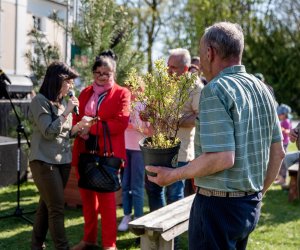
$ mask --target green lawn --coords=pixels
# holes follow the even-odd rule
[[[251,235],[249,242],[248,249],[252,250],[262,249],[279,250],[283,249],[288,250],[300,250],[300,202],[296,201],[292,203],[288,203],[287,198],[288,194],[287,191],[283,191],[277,186],[273,186],[269,191],[263,201],[262,214],[257,228]],[[31,232],[31,227],[27,222],[20,218],[15,217],[0,219],[0,250],[6,250],[29,249]],[[80,208],[76,209],[66,208],[66,228],[69,240],[71,245],[76,244],[82,237],[83,220]],[[16,186],[9,187],[0,189],[0,215],[11,214],[14,210],[16,206],[15,200],[16,198]],[[34,210],[38,198],[36,189],[33,183],[27,183],[21,185],[21,206],[25,212]],[[119,249],[140,249],[136,244],[136,237],[131,233],[119,233],[117,242]],[[186,234],[181,239],[181,243],[182,249],[187,249]],[[51,241],[48,236],[47,245],[50,246],[46,249],[53,249]],[[122,210],[118,208],[118,220],[120,220],[122,215]],[[28,215],[29,218],[33,218],[33,215]]]
[[[297,150],[297,148],[295,143],[290,143],[288,147],[288,152],[298,151]]]
[[[288,191],[281,190],[279,186],[272,186],[263,200],[262,214],[257,228],[250,236],[248,247],[249,250],[258,250],[262,249],[267,250],[300,250],[300,202],[296,201],[292,203],[288,203]],[[0,219],[0,250],[23,250],[30,249],[31,225],[21,218],[13,217],[10,218]],[[66,213],[66,229],[69,241],[71,246],[79,242],[82,236],[83,230],[83,218],[80,208],[74,209],[66,208],[65,215]],[[3,188],[0,188],[0,217],[15,212],[16,203],[17,189],[15,185]],[[33,211],[36,206],[38,198],[38,194],[34,184],[32,182],[22,183],[21,190],[21,206],[24,210],[24,212]],[[118,239],[117,244],[119,249],[140,249],[136,242],[136,236],[128,232],[126,233],[118,233]],[[180,239],[181,245],[181,249],[187,249],[187,237],[185,233]],[[54,249],[49,235],[47,241],[47,249]],[[117,209],[118,221],[120,221],[123,214],[121,208]],[[293,143],[289,149],[293,151],[294,148]],[[33,219],[33,214],[27,217]],[[148,212],[148,206],[144,210]]]

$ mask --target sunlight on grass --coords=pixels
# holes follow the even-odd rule
[[[297,146],[296,148],[296,143],[289,143],[287,151],[290,152],[298,151]]]
[[[31,231],[31,226],[29,226],[25,224],[22,226],[18,226],[18,229],[14,228],[11,230],[9,230],[1,232],[0,237],[0,239],[4,239],[14,237],[16,236],[17,238],[19,234],[26,232]]]
[[[84,222],[82,215],[81,217],[75,218],[73,218],[73,217],[69,219],[67,218],[65,221],[65,226],[67,227],[72,226],[83,225],[83,221]]]
[[[263,200],[262,212],[260,220],[257,227],[249,238],[248,250],[300,250],[300,203],[298,200],[291,203],[288,202],[288,192],[283,190],[278,186],[273,185],[267,193]],[[30,248],[30,243],[32,226],[19,218],[13,217],[0,220],[0,250],[7,250],[16,249],[21,250],[26,250]],[[66,208],[65,213],[65,223],[67,236],[71,246],[76,244],[83,238],[83,226],[84,222],[81,208]],[[0,188],[0,217],[13,212],[16,205],[16,186],[11,186],[4,188]],[[27,211],[35,209],[38,201],[38,196],[36,188],[33,183],[24,183],[21,187],[21,207]],[[125,250],[136,250],[140,248],[137,242],[137,236],[129,232],[118,232],[117,244],[119,249]],[[187,234],[185,233],[180,237],[181,247],[182,250],[187,250]],[[54,249],[49,234],[46,241],[47,249]],[[123,212],[122,208],[117,208],[118,224],[123,216]],[[146,193],[145,195],[145,213],[149,212]],[[98,236],[99,245],[101,243],[101,232],[99,231]],[[33,219],[33,215],[30,215],[29,219]],[[99,227],[100,230],[100,221],[99,219]]]
[[[288,204],[287,196],[289,192],[281,190],[280,186],[273,185],[267,193],[263,200],[262,213],[258,225],[252,234],[250,235],[247,249],[252,250],[262,249],[271,250],[300,250],[300,233],[299,229],[300,225],[300,215],[299,200]]]

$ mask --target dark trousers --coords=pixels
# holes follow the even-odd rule
[[[239,250],[246,249],[249,234],[253,231],[259,219],[261,206],[262,195],[260,192],[249,196],[229,198],[225,197],[219,197],[207,196],[196,194],[190,213],[189,226],[189,250]]]
[[[30,162],[30,166],[33,178],[40,194],[40,198],[33,227],[31,249],[33,250],[41,249],[45,240],[48,229],[48,227],[56,249],[69,249],[64,227],[64,188],[67,182],[71,168],[70,164],[51,165],[43,162],[35,160]]]

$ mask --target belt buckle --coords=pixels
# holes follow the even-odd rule
[[[198,193],[208,197],[211,197],[212,195],[212,191],[208,189],[202,188],[199,187],[198,192]]]
[[[203,190],[206,192],[208,197],[214,196],[213,195],[213,194],[212,190],[207,189]]]
[[[212,191],[208,189],[202,188],[199,189],[200,192],[199,193],[204,195],[208,197],[211,197],[212,195]]]

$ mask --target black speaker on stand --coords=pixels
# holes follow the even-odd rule
[[[16,198],[17,202],[17,206],[15,209],[14,213],[13,213],[9,215],[1,216],[0,219],[8,218],[13,217],[17,217],[22,219],[31,224],[33,224],[33,222],[24,215],[28,214],[32,214],[36,211],[27,212],[23,212],[23,210],[20,205],[20,195],[21,173],[21,139],[22,135],[23,135],[25,139],[28,146],[29,147],[30,147],[30,143],[28,139],[27,135],[21,122],[20,118],[17,113],[14,105],[8,92],[6,87],[1,89],[3,90],[1,91],[5,91],[4,96],[8,98],[9,100],[17,120],[18,124],[16,129],[17,133],[17,150],[16,154],[17,158],[17,170],[16,168],[17,176],[17,196]],[[6,85],[5,81],[11,82],[9,80],[2,70],[0,70],[0,85],[2,86]]]

